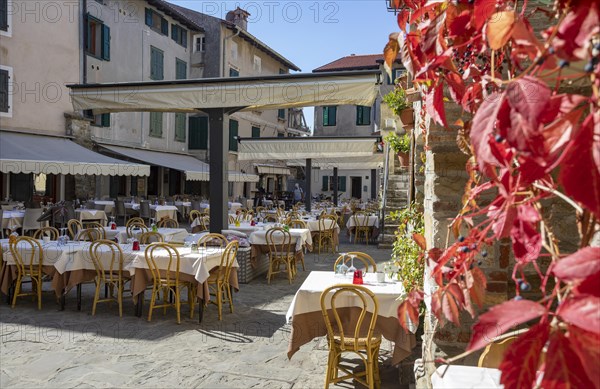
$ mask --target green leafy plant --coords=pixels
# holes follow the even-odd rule
[[[395,88],[383,97],[383,101],[390,107],[392,111],[395,115],[400,116],[400,112],[408,108],[411,108],[411,104],[408,102],[405,91],[402,87],[396,86]]]
[[[385,136],[384,141],[388,143],[393,151],[397,153],[408,153],[410,150],[410,138],[407,133],[399,137],[395,132],[391,132]]]

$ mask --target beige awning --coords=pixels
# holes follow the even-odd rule
[[[151,168],[147,165],[126,162],[108,157],[90,150],[66,138],[42,135],[2,131],[0,135],[0,171],[4,173],[34,173],[74,175],[140,176],[148,176]]]
[[[260,178],[258,175],[254,174],[245,173],[238,171],[228,171],[228,181],[231,182],[258,182]]]
[[[75,85],[69,85],[74,110],[94,109],[94,113],[155,111],[170,112],[197,112],[203,109],[220,108],[234,108],[241,111],[329,105],[353,105],[372,106],[378,94],[380,71],[354,71],[330,73],[318,73],[230,78],[212,78],[188,80]]]
[[[291,175],[290,169],[286,167],[277,166],[273,165],[266,165],[262,164],[260,165],[256,165],[257,170],[259,175],[260,174],[285,175],[287,175],[285,176]]]
[[[376,142],[379,138],[373,137],[354,138],[312,137],[300,137],[296,138],[242,138],[239,145],[238,160],[273,160],[315,159],[345,158],[354,157],[372,156],[376,147]]]
[[[382,168],[384,165],[384,157],[383,153],[377,153],[369,156],[346,158],[313,159],[312,164],[313,168],[317,167],[323,169],[328,169],[337,168],[341,170],[366,170]],[[286,161],[288,166],[305,166],[307,160],[300,159],[295,160]]]
[[[181,171],[185,173],[186,180],[191,181],[209,181],[209,165],[197,159],[190,155],[184,154],[179,154],[140,149],[125,147],[111,145],[101,144],[102,147],[115,153],[135,160],[143,161],[152,165],[165,167]]]

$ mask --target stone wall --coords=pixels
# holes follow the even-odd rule
[[[82,116],[77,113],[69,112],[64,114],[66,123],[66,134],[72,136],[74,142],[88,149],[93,149],[93,144],[91,136],[91,120]],[[66,182],[65,195],[67,200],[75,198],[83,199],[94,198],[96,193],[96,176],[89,176],[77,175],[75,176],[67,176]]]

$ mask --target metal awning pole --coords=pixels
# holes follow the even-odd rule
[[[224,126],[224,109],[206,109],[209,116],[210,172],[209,190],[210,198],[210,233],[219,233],[228,226],[228,154],[229,130],[227,126]]]

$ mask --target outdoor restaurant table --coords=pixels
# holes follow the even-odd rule
[[[299,348],[314,339],[322,336],[326,336],[327,332],[320,304],[321,294],[327,287],[338,284],[352,284],[352,278],[348,276],[336,276],[333,271],[312,271],[296,293],[286,314],[286,320],[292,324],[292,330],[288,350],[288,358],[292,357]],[[415,335],[407,332],[400,326],[397,316],[397,309],[401,302],[398,298],[405,292],[401,283],[391,281],[384,283],[378,283],[370,281],[370,277],[365,277],[364,285],[374,293],[379,303],[379,310],[375,328],[375,334],[380,334],[386,339],[394,342],[392,364],[397,365],[405,358],[409,356],[416,343]],[[358,301],[353,298],[338,299],[339,312],[342,319],[350,323],[355,320],[359,310]]]
[[[191,209],[191,202],[189,201],[175,201],[174,204],[175,206],[182,207],[184,212],[184,215],[188,215],[190,213]]]
[[[96,205],[101,205],[105,206],[105,210],[104,208],[105,213],[112,213],[113,209],[115,206],[115,202],[111,200],[93,200],[93,203]]]
[[[242,208],[242,204],[238,202],[228,202],[228,207],[231,212],[235,212],[238,210]]]
[[[1,223],[1,228],[6,229],[15,230],[21,227],[24,219],[25,211],[4,211]]]
[[[373,228],[372,238],[376,238],[379,233],[379,216],[366,216],[368,218],[367,223],[368,226]],[[348,230],[349,235],[353,233],[355,225],[354,217],[355,216],[351,215],[346,222],[346,226]],[[365,216],[360,215],[356,217],[362,226]]]
[[[150,204],[149,207],[157,222],[164,218],[170,218],[176,220],[176,214],[178,210],[176,206],[172,205],[160,205]],[[139,211],[140,207],[140,203],[125,203],[125,208],[127,208]]]
[[[168,243],[171,242],[184,242],[186,238],[189,234],[187,230],[182,228],[158,228],[158,232],[163,236],[164,242]],[[106,239],[112,240],[116,237],[120,243],[125,243],[128,238],[126,227],[120,226],[115,230],[113,230],[109,227],[104,227]],[[134,237],[138,240],[142,232],[141,230],[136,230]]]
[[[435,389],[453,389],[484,388],[503,388],[504,386],[500,384],[500,378],[501,372],[497,369],[471,366],[453,365],[442,365],[437,368],[435,373],[431,377],[432,387]]]
[[[92,220],[97,221],[101,224],[105,226],[107,223],[107,217],[105,211],[98,210],[82,209],[80,208],[75,210],[76,213],[80,222],[84,222],[87,220]]]
[[[311,232],[313,240],[316,240],[318,237],[320,226],[318,220],[312,218],[308,218],[302,217],[301,221],[302,219],[306,223],[308,228]],[[333,244],[336,249],[339,245],[339,236],[340,228],[337,223],[332,220],[326,220],[326,227],[330,228],[333,223],[335,223],[333,237]]]
[[[257,261],[260,256],[269,252],[269,248],[266,239],[267,230],[264,229],[253,232],[249,235],[248,240],[251,245],[251,265],[256,266]],[[310,251],[312,250],[312,237],[309,229],[289,229],[293,245],[295,242],[296,260],[299,261],[303,260],[304,256],[303,247]]]

